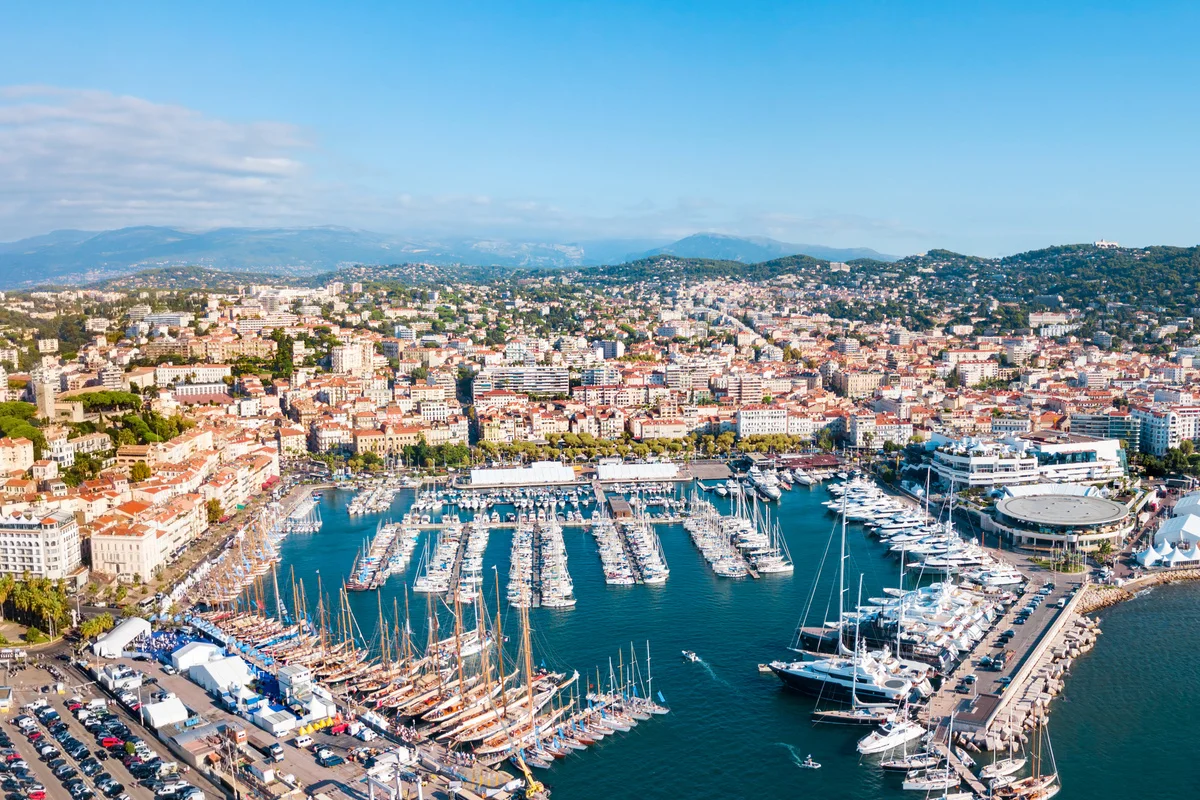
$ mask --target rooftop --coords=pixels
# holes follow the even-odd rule
[[[996,507],[999,512],[1009,517],[1033,524],[1060,526],[1082,525],[1087,526],[1103,525],[1121,520],[1128,515],[1128,509],[1123,504],[1099,497],[1055,494],[1040,494],[1005,498],[998,501]]]

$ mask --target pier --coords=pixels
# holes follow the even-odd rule
[[[628,538],[628,529],[626,525],[618,523],[616,527],[618,538],[627,563],[631,569],[635,578],[637,584],[643,584],[644,580],[641,567],[632,550]]]
[[[1028,697],[1032,687],[1037,684],[1048,655],[1066,632],[1080,619],[1078,609],[1087,592],[1079,590],[1080,576],[1042,573],[1055,579],[1055,588],[1044,595],[1044,601],[1023,626],[1015,623],[1016,612],[1022,604],[1020,599],[999,618],[979,645],[947,676],[939,690],[933,695],[921,715],[928,726],[943,726],[953,713],[955,735],[963,737],[986,749],[998,749],[1021,732],[1033,706]],[[1004,669],[998,671],[981,665],[981,658],[986,655],[995,658],[1003,654],[1007,656]],[[955,687],[968,673],[976,676],[970,695],[959,693]],[[1047,580],[1030,580],[1024,599],[1041,592]],[[1016,633],[1006,644],[1001,645],[997,638],[1008,629]],[[1065,598],[1067,603],[1060,609],[1055,605]]]
[[[532,567],[532,607],[537,608],[541,606],[543,580],[542,575],[542,525],[533,525],[531,549]]]
[[[929,749],[944,758],[947,764],[959,777],[964,784],[979,798],[987,797],[989,793],[987,788],[967,764],[962,761],[950,739],[950,732],[948,719],[942,721],[934,733]]]
[[[450,570],[449,591],[453,598],[457,598],[459,594],[461,583],[463,565],[470,538],[469,530],[466,535],[460,537],[458,543],[458,548],[453,558],[453,562]]]

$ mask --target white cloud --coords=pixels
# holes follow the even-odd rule
[[[919,238],[924,235],[891,221],[827,213],[797,213],[733,206],[719,199],[690,195],[667,203],[646,199],[619,209],[592,206],[570,208],[554,199],[500,198],[479,194],[413,195],[398,187],[386,194],[348,182],[344,175],[370,175],[369,165],[342,163],[337,182],[319,181],[312,166],[334,155],[316,148],[311,135],[296,126],[275,122],[238,123],[215,118],[192,109],[98,91],[39,86],[0,87],[0,242],[62,228],[107,229],[133,225],[168,225],[192,229],[232,226],[343,225],[418,236],[428,235],[573,240],[619,237],[676,238],[700,231],[769,236],[785,240],[825,244],[867,244]],[[565,187],[566,195],[586,194],[587,187]]]
[[[183,224],[194,228],[214,225],[295,222],[307,212],[301,200],[307,193],[307,172],[299,156],[309,145],[296,127],[277,123],[233,123],[208,117],[193,110],[110,93],[32,86],[0,88],[0,238],[13,238],[59,227],[106,228],[140,224]]]

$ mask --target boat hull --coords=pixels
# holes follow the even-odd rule
[[[896,703],[905,698],[897,698],[887,692],[859,683],[856,688],[833,681],[825,681],[783,668],[772,666],[772,670],[781,681],[786,689],[808,696],[830,701],[850,703],[854,694],[860,702],[871,703]]]

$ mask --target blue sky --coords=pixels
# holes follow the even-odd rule
[[[578,240],[609,238],[672,239],[701,229],[908,254],[936,246],[992,256],[1050,244],[1108,238],[1131,244],[1196,244],[1198,60],[1193,41],[1200,9],[1185,3],[483,3],[203,4],[8,4],[0,29],[0,240],[66,227],[94,229],[141,223],[189,226],[339,224],[397,233]]]

